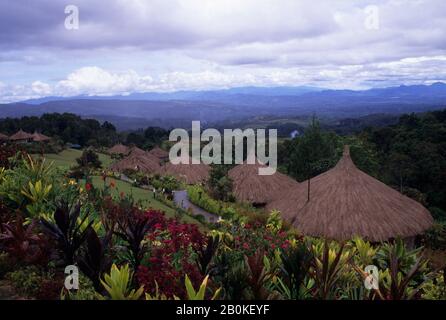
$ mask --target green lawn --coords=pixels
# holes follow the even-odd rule
[[[123,181],[111,178],[107,178],[105,182],[107,186],[113,181],[116,187],[112,189],[112,195],[115,197],[119,197],[121,192],[127,195],[131,195],[135,201],[141,201],[143,207],[158,210],[165,212],[166,217],[173,218],[175,214],[175,210],[161,202],[153,198],[153,193],[149,190],[144,189],[132,186],[131,184]],[[101,177],[93,177],[92,181],[94,186],[98,188],[104,188],[104,182]],[[186,215],[182,217],[182,221],[188,223],[194,223],[199,224],[198,221],[189,216]]]
[[[119,197],[121,192],[127,195],[132,195],[134,200],[142,203],[143,207],[148,208],[152,208],[158,210],[166,211],[166,215],[173,216],[174,214],[174,210],[166,205],[157,200],[153,198],[153,193],[149,190],[139,188],[133,186],[129,183],[119,180],[111,178],[107,178],[105,182],[106,185],[110,185],[111,181],[115,184],[115,188],[112,188],[112,195],[115,197]],[[92,181],[94,186],[98,188],[104,188],[104,182],[101,177],[93,177]]]
[[[114,181],[116,188],[113,189],[112,194],[114,197],[118,197],[121,192],[132,195],[135,201],[140,201],[145,208],[151,208],[165,212],[167,218],[174,217],[175,210],[161,202],[153,198],[153,195],[151,191],[135,187],[129,183],[115,179],[107,178],[106,182],[108,185],[112,181]],[[53,165],[66,171],[76,164],[76,159],[80,157],[82,153],[82,150],[70,149],[66,149],[58,154],[45,154],[46,161],[55,163]],[[98,153],[99,158],[104,168],[108,168],[113,161],[110,156],[104,154]],[[100,188],[104,186],[104,181],[99,177],[93,177],[93,182],[94,186]],[[197,220],[185,215],[182,219],[183,222],[200,224]]]
[[[64,149],[61,153],[57,154],[45,154],[45,157],[48,162],[54,162],[55,166],[65,170],[77,164],[76,163],[76,159],[80,157],[82,153],[82,150],[70,149]],[[104,154],[98,153],[99,158],[104,168],[108,167],[113,161],[110,156]]]

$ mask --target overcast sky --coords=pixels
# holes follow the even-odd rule
[[[245,86],[312,85],[328,88],[346,88],[359,89],[407,84],[429,83],[446,80],[446,0],[165,0],[0,0],[0,102],[9,102],[51,95],[61,96],[126,94],[134,92],[212,89]],[[79,10],[79,29],[70,30],[65,27],[66,5],[75,5]]]

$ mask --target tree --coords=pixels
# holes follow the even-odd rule
[[[212,195],[215,199],[224,201],[228,201],[232,200],[232,180],[228,176],[228,171],[231,166],[225,165],[215,165],[211,166],[210,176],[209,181],[209,185]]]
[[[310,196],[311,178],[331,168],[338,161],[338,152],[340,149],[338,146],[337,136],[334,134],[322,132],[319,123],[316,118],[313,118],[312,122],[301,137],[294,139],[290,156],[290,174],[298,180],[300,181],[307,180],[308,186],[308,201],[310,201]]]
[[[76,159],[77,165],[78,166],[74,167],[70,174],[71,177],[76,178],[87,178],[93,170],[102,168],[102,164],[98,156],[92,149],[88,148],[89,149],[85,149],[80,157]]]

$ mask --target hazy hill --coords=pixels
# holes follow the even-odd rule
[[[60,98],[51,97],[20,103],[0,105],[0,118],[9,117],[17,117],[57,112],[71,112],[79,115],[109,120],[119,126],[125,124],[126,129],[138,126],[142,123],[156,124],[167,127],[190,124],[190,120],[200,120],[204,122],[217,122],[225,120],[244,119],[266,115],[283,116],[310,115],[314,114],[337,118],[355,118],[379,113],[384,114],[397,114],[446,108],[446,84],[436,83],[429,86],[422,85],[394,87],[361,91],[343,90],[324,90],[308,87],[280,87],[266,88],[248,87],[209,91],[185,91],[170,93],[149,93],[133,94],[129,96]]]

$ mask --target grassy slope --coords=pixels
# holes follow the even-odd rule
[[[139,188],[133,186],[129,183],[123,181],[110,178],[107,178],[105,183],[109,186],[112,181],[115,185],[115,188],[112,188],[112,196],[119,197],[120,193],[122,192],[127,195],[132,195],[133,199],[138,202],[141,202],[142,206],[146,208],[153,208],[153,209],[165,211],[167,216],[174,216],[174,210],[166,205],[154,199],[151,191]],[[103,188],[104,182],[101,177],[93,177],[93,185],[99,188]]]
[[[167,218],[173,218],[175,214],[175,210],[161,202],[153,198],[153,194],[150,190],[146,190],[141,188],[134,187],[129,183],[123,181],[110,178],[107,178],[105,183],[108,185],[113,181],[116,187],[112,189],[112,196],[119,197],[121,192],[127,195],[132,195],[133,199],[137,202],[141,202],[141,205],[145,208],[151,208],[157,210],[164,211]],[[104,187],[104,182],[101,177],[93,177],[92,181],[94,186],[100,188]],[[199,222],[191,217],[186,215],[181,218],[182,222],[199,224]]]
[[[76,159],[80,157],[82,153],[82,150],[67,149],[58,154],[46,154],[45,156],[47,161],[54,162],[54,165],[63,169],[68,169],[76,164]],[[98,156],[104,167],[108,167],[113,161],[108,155],[98,153]]]
[[[163,203],[153,198],[153,194],[150,191],[135,187],[128,183],[123,181],[113,179],[115,183],[116,187],[113,191],[113,196],[119,197],[120,192],[132,195],[135,201],[142,201],[143,207],[164,211],[167,217],[173,217],[175,213],[174,209],[169,207]],[[48,162],[54,162],[54,166],[58,167],[64,170],[67,170],[76,164],[76,159],[80,157],[83,150],[67,149],[58,154],[46,154],[45,157]],[[98,154],[100,160],[104,168],[108,167],[113,161],[108,155],[102,154]],[[97,187],[102,187],[104,184],[100,177],[93,177],[93,184]],[[189,223],[198,223],[198,221],[188,216],[183,216],[182,221]],[[107,179],[108,184],[112,179]]]

